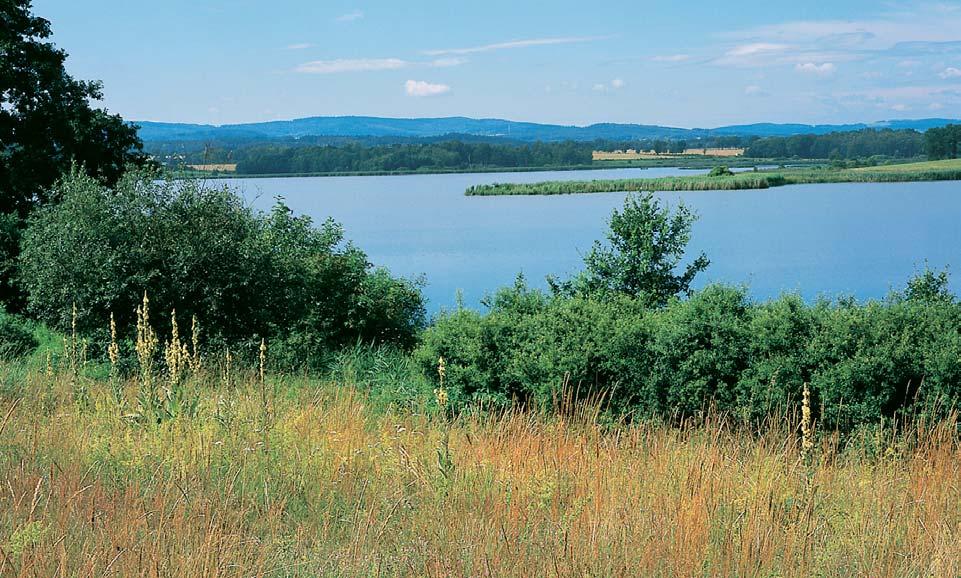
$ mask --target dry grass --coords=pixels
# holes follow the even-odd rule
[[[915,428],[908,433],[875,432],[845,452],[837,452],[830,436],[820,436],[808,460],[801,460],[799,433],[783,419],[760,436],[730,429],[720,420],[688,428],[644,424],[604,428],[587,411],[570,418],[544,418],[522,413],[448,421],[439,416],[373,411],[362,394],[350,387],[268,377],[265,389],[255,371],[225,386],[217,375],[203,379],[197,414],[146,425],[122,418],[108,383],[90,381],[86,406],[75,403],[68,376],[24,375],[6,367],[0,405],[0,576],[958,576],[961,572],[961,450],[952,424]],[[139,386],[127,383],[128,397]]]

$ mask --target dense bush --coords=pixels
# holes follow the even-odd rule
[[[227,188],[206,188],[198,182],[156,182],[141,174],[129,174],[111,189],[82,174],[76,173],[62,181],[52,193],[60,202],[37,210],[22,238],[22,282],[28,292],[30,310],[39,318],[60,329],[70,325],[71,305],[76,303],[78,328],[86,333],[105,330],[112,312],[121,331],[129,332],[135,321],[135,308],[148,293],[154,320],[161,322],[174,308],[183,321],[196,314],[207,337],[235,341],[264,335],[284,344],[277,348],[292,362],[302,362],[327,350],[360,341],[412,346],[425,317],[418,285],[372,268],[363,252],[344,240],[342,228],[331,220],[315,227],[308,217],[296,217],[279,202],[268,216],[254,212]]]
[[[743,289],[714,285],[655,309],[635,298],[599,299],[595,296],[548,295],[519,284],[496,294],[486,315],[460,309],[440,316],[426,334],[415,356],[426,375],[435,376],[438,357],[445,357],[451,399],[457,403],[518,401],[548,407],[568,388],[583,397],[604,395],[610,409],[662,416],[692,416],[710,405],[753,423],[798,402],[804,382],[812,386],[816,414],[825,427],[843,430],[915,409],[944,410],[961,401],[961,304],[949,296],[910,296],[909,290],[880,301],[858,304],[848,300],[807,305],[795,294],[762,304],[751,303]]]
[[[7,359],[28,354],[38,347],[39,343],[35,336],[30,323],[0,309],[0,359]]]

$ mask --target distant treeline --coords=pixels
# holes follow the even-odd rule
[[[270,141],[258,140],[152,143],[147,151],[170,169],[199,164],[236,164],[238,174],[369,173],[571,167],[592,166],[592,151],[637,150],[676,153],[699,148],[746,148],[745,157],[760,159],[823,159],[846,160],[875,158],[906,159],[919,157],[927,152],[932,159],[953,158],[958,155],[961,127],[951,125],[925,134],[912,130],[869,129],[820,135],[810,134],[784,137],[722,136],[692,140],[647,139],[628,141],[607,140],[527,143],[495,137],[452,135],[434,138],[332,137],[308,137]]]
[[[961,153],[961,125],[949,125],[942,128],[929,129],[925,134],[925,141],[927,154],[931,160],[953,159],[958,158]]]
[[[759,139],[751,143],[746,152],[746,156],[754,158],[850,159],[854,159],[878,156],[893,158],[913,158],[923,155],[925,150],[925,138],[923,134],[913,130],[865,129],[857,131],[841,132],[819,135],[810,134],[785,137],[771,137]]]
[[[431,144],[406,144],[372,147],[359,145],[298,147],[271,147],[248,149],[236,161],[238,174],[264,174],[449,170],[496,167],[510,168],[525,167],[551,167],[587,165],[592,162],[591,147],[572,142],[558,143],[538,143],[523,146],[483,143],[446,142]]]
[[[241,174],[269,174],[386,172],[548,167],[567,167],[592,165],[592,151],[637,150],[654,150],[658,152],[680,152],[688,148],[746,147],[752,139],[728,136],[690,141],[646,140],[632,141],[551,142],[529,143],[466,135],[449,135],[447,139],[403,139],[399,141],[380,138],[309,137],[266,143],[262,141],[215,142],[205,145],[199,142],[167,143],[152,143],[149,152],[169,168],[176,169],[183,165],[208,164],[237,164],[237,172]]]

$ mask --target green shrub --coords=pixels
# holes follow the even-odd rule
[[[945,413],[961,401],[961,305],[945,291],[917,291],[918,278],[904,291],[882,301],[859,304],[851,300],[820,301],[810,306],[793,294],[763,304],[750,303],[744,289],[712,285],[660,308],[651,308],[643,298],[548,295],[520,283],[495,293],[485,314],[461,309],[441,315],[425,333],[414,357],[423,375],[436,383],[437,359],[443,355],[447,363],[447,384],[457,405],[521,402],[546,409],[561,396],[573,392],[584,398],[603,396],[607,410],[671,418],[697,415],[709,405],[747,423],[756,423],[798,407],[804,382],[811,386],[815,416],[822,428],[844,431],[911,412]]]
[[[277,343],[282,362],[295,367],[315,362],[325,352],[361,341],[411,347],[426,317],[418,283],[390,276],[385,270],[374,270],[362,251],[345,240],[342,228],[331,220],[316,226],[308,217],[296,216],[280,202],[267,216],[249,209],[229,188],[208,188],[197,181],[157,182],[144,174],[131,173],[110,189],[88,177],[75,173],[61,182],[53,194],[60,202],[40,208],[31,219],[22,241],[21,274],[31,311],[40,319],[61,330],[70,326],[71,305],[77,304],[77,326],[83,333],[104,335],[112,312],[122,336],[132,334],[136,309],[145,292],[149,295],[153,321],[162,327],[173,308],[185,323],[197,315],[205,339],[233,343],[258,342],[261,336]]]
[[[674,302],[656,317],[653,342],[654,364],[651,371],[657,403],[664,412],[691,415],[705,409],[707,403],[714,403],[720,410],[734,410],[738,378],[748,364],[748,347],[749,307],[744,290],[714,285],[692,295],[688,300]]]
[[[734,172],[730,170],[730,168],[726,166],[717,166],[713,167],[708,176],[712,177],[733,176]]]
[[[34,334],[32,324],[20,318],[0,310],[0,358],[5,359],[20,357],[31,353],[38,347],[39,343]]]

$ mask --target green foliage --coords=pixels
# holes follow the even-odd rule
[[[755,424],[798,405],[804,382],[812,386],[815,416],[822,427],[844,431],[908,413],[927,413],[940,417],[961,401],[961,304],[944,290],[944,275],[926,272],[911,280],[906,289],[884,300],[860,304],[847,300],[806,304],[795,294],[762,304],[749,302],[743,289],[712,285],[692,294],[689,299],[673,299],[662,308],[651,308],[641,299],[625,295],[605,300],[589,294],[547,295],[518,284],[495,295],[486,314],[460,310],[444,314],[426,332],[414,355],[426,379],[435,377],[437,357],[447,360],[447,382],[457,406],[517,400],[544,408],[571,391],[582,397],[604,398],[609,411],[668,417],[694,416],[711,405],[733,417]],[[929,287],[933,279],[936,291],[917,291],[918,286]]]
[[[915,158],[923,153],[925,137],[915,130],[869,129],[864,130],[839,132],[820,135],[809,134],[784,137],[767,137],[753,141],[745,152],[745,156],[755,158],[847,159],[880,156],[891,158]]]
[[[662,306],[673,296],[687,293],[695,276],[708,267],[709,261],[703,253],[686,266],[681,274],[674,274],[684,256],[696,216],[682,203],[673,209],[663,206],[650,194],[628,196],[621,211],[615,210],[610,220],[607,245],[597,242],[585,258],[586,272],[568,283],[552,283],[556,289],[568,292],[574,291],[590,293],[622,294],[639,298],[653,306]]]
[[[425,318],[418,284],[372,269],[363,252],[344,240],[341,226],[329,220],[316,228],[308,217],[296,217],[280,202],[268,216],[254,212],[227,188],[206,188],[197,182],[154,182],[148,175],[130,173],[111,189],[76,171],[53,189],[61,203],[40,208],[31,219],[23,238],[22,277],[33,313],[56,328],[68,327],[72,303],[77,305],[79,329],[85,333],[105,332],[111,311],[122,335],[131,335],[137,305],[147,291],[156,321],[163,323],[174,308],[183,321],[198,316],[205,338],[235,343],[265,336],[278,343],[274,361],[295,366],[315,362],[325,351],[361,340],[410,347]]]
[[[508,144],[475,143],[456,141],[449,142],[366,146],[355,144],[332,146],[261,145],[226,151],[216,151],[212,158],[209,151],[204,151],[202,159],[196,154],[190,158],[197,164],[219,161],[237,163],[238,174],[315,174],[338,173],[375,173],[533,167],[565,167],[591,165],[592,161],[592,146],[588,143],[563,142],[558,143]]]
[[[116,182],[129,164],[147,164],[135,127],[126,124],[121,117],[91,106],[91,102],[103,99],[100,83],[74,80],[65,70],[66,53],[48,41],[52,34],[49,21],[32,15],[30,0],[4,0],[0,5],[0,145],[0,301],[18,310],[23,304],[22,293],[14,284],[18,237],[22,221],[33,208],[48,201],[50,187],[76,163],[89,174],[108,183]]]
[[[708,176],[711,177],[734,176],[734,172],[730,170],[730,168],[722,165],[712,168]]]
[[[6,359],[23,356],[31,353],[39,346],[39,342],[35,336],[32,324],[0,309],[0,358]]]
[[[961,153],[961,125],[949,125],[944,127],[929,129],[925,134],[925,150],[930,160],[953,159],[958,158]]]

